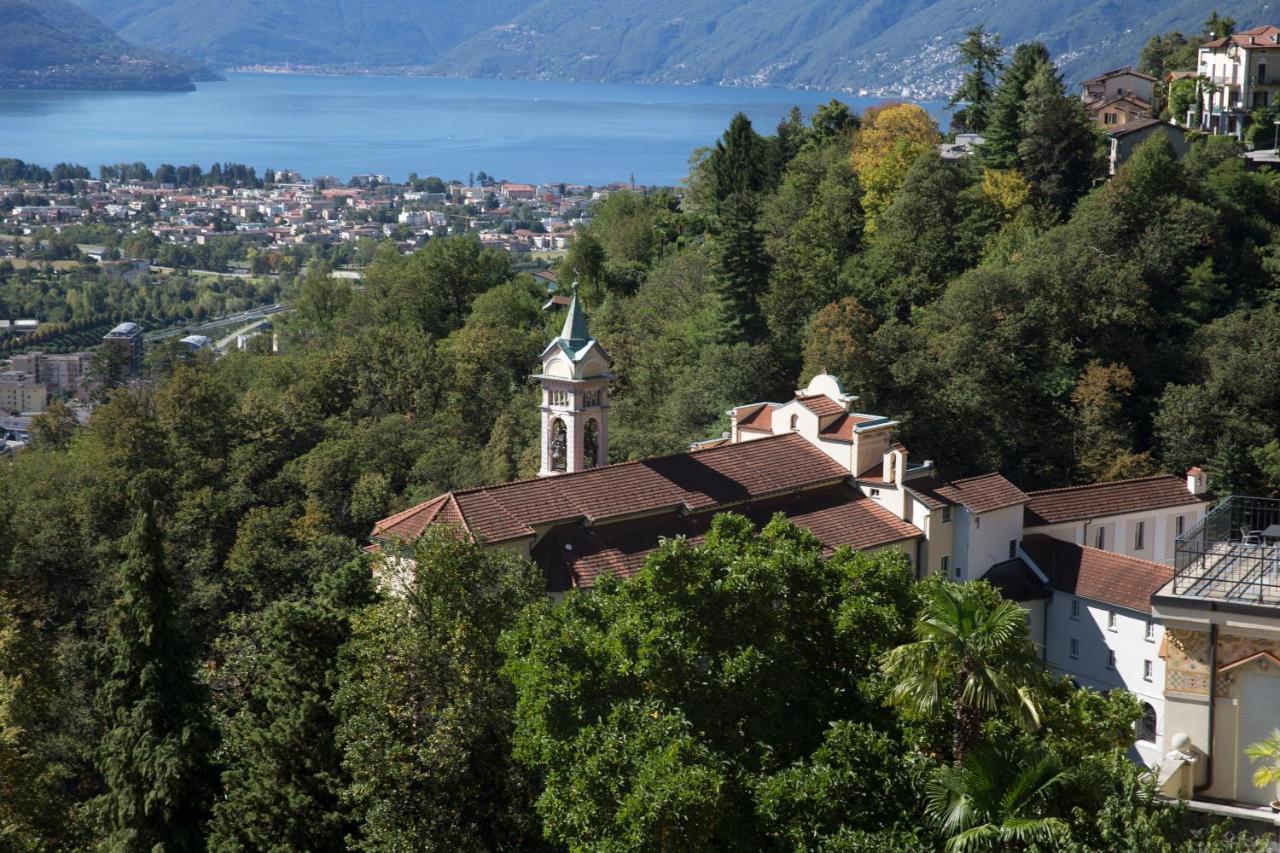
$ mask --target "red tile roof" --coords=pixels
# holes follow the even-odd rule
[[[983,513],[1026,502],[1028,496],[997,472],[946,482],[941,481],[935,477],[923,477],[906,481],[905,487],[920,498],[931,509],[937,509],[949,505],[961,505],[975,513]]]
[[[742,503],[770,495],[840,482],[848,477],[848,471],[802,437],[788,434],[755,441],[599,468],[583,472],[451,493],[383,520],[375,526],[374,538],[415,538],[430,524],[439,522],[462,523],[471,534],[492,543],[535,536],[535,528],[579,520],[599,521],[678,508],[694,513]]]
[[[627,578],[639,571],[648,555],[658,548],[661,539],[682,536],[695,543],[702,541],[715,512],[704,512],[693,516],[671,513],[597,526],[565,525],[556,529],[540,542],[532,554],[544,570],[550,592],[590,587],[605,573]],[[865,550],[915,539],[923,533],[848,486],[837,486],[795,496],[776,498],[733,509],[763,526],[778,511],[794,522],[811,530],[829,553],[842,546]]]
[[[1049,586],[1053,589],[1093,600],[1143,612],[1151,612],[1151,596],[1173,578],[1173,568],[1161,564],[1087,547],[1041,535],[1032,535],[1024,538],[1022,548],[1049,579]]]
[[[852,443],[855,426],[877,419],[849,414],[842,414],[820,430],[820,435],[825,439]]]
[[[1272,37],[1280,34],[1280,29],[1275,26],[1266,25],[1238,32],[1228,37],[1221,38],[1204,43],[1200,47],[1207,48],[1217,48],[1226,46],[1229,42],[1252,49],[1263,48],[1275,49],[1280,46],[1277,42],[1272,41]],[[1254,42],[1250,42],[1250,36],[1254,37]]]
[[[844,406],[825,395],[815,395],[811,396],[797,396],[796,401],[820,417],[841,414],[845,412]]]
[[[1203,499],[1190,493],[1185,479],[1167,474],[1112,482],[1029,492],[1024,524],[1029,527],[1049,525],[1179,506],[1191,506],[1203,503]]]
[[[738,427],[745,430],[772,433],[772,415],[775,405],[771,403],[762,403],[751,406],[741,407],[735,411]]]

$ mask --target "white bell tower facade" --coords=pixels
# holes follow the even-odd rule
[[[542,383],[541,463],[538,476],[545,477],[577,472],[607,464],[609,393],[613,375],[608,372],[611,356],[589,335],[585,316],[575,292],[560,336],[551,342],[542,354],[542,373],[534,377]]]

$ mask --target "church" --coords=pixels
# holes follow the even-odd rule
[[[509,548],[537,562],[552,597],[592,587],[604,574],[626,577],[636,573],[665,536],[700,541],[717,512],[733,511],[762,524],[778,513],[812,532],[828,552],[844,546],[863,551],[901,550],[921,577],[938,573],[957,581],[987,579],[1028,611],[1030,632],[1048,666],[1098,690],[1122,687],[1138,695],[1147,713],[1135,749],[1149,763],[1161,755],[1165,645],[1161,626],[1152,613],[1152,595],[1172,580],[1176,542],[1204,518],[1208,505],[1204,472],[1194,468],[1186,477],[1167,475],[1059,489],[1025,492],[997,471],[953,480],[942,477],[932,461],[917,461],[896,438],[893,418],[859,411],[858,400],[833,375],[816,375],[787,402],[751,402],[731,410],[729,433],[679,454],[609,465],[610,355],[591,335],[583,308],[575,296],[568,307],[563,329],[541,354],[541,453],[537,478],[451,492],[386,518],[372,530],[372,550],[393,552],[434,525],[447,525],[491,547]]]

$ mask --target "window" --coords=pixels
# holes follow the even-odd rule
[[[1079,599],[1071,599],[1071,619],[1079,619]]]
[[[1095,538],[1095,548],[1101,550],[1105,550],[1105,527],[1097,527]]]
[[[1115,670],[1116,660],[1115,653],[1112,649],[1107,652],[1107,662],[1106,667],[1110,670]]]
[[[1069,657],[1077,660],[1079,651],[1078,640],[1073,638],[1069,642]]]
[[[595,468],[599,463],[599,433],[597,421],[592,418],[587,421],[584,431],[583,456],[583,469]]]
[[[869,489],[869,496],[872,498],[880,498],[880,489],[873,487]]]
[[[1153,662],[1150,660],[1143,660],[1143,680],[1150,682],[1153,678]]]
[[[1017,555],[1017,540],[1009,540],[1009,559],[1014,559]]]
[[[945,505],[942,510],[942,523],[949,523],[951,520],[951,507]]]
[[[1180,537],[1183,535],[1185,526],[1185,516],[1180,515],[1175,518],[1175,536]]]
[[[1145,528],[1145,522],[1140,521],[1136,523],[1135,530],[1135,550],[1143,550],[1144,546]]]
[[[975,515],[974,522],[974,528],[976,529],[980,528],[981,524],[981,518]]]
[[[957,564],[954,570],[954,578],[958,580],[962,575],[962,567]]]
[[[1154,641],[1155,633],[1155,625],[1153,621],[1149,619],[1145,625],[1145,639],[1148,641]]]
[[[1267,65],[1264,63],[1258,65],[1257,72],[1257,83],[1263,85],[1267,84]],[[1265,99],[1263,105],[1266,106]],[[1266,93],[1262,93],[1265,97]]]
[[[1117,614],[1113,611],[1108,611],[1107,618],[1107,627],[1109,631],[1117,631]]]
[[[1105,112],[1104,115],[1104,124],[1111,125],[1116,123],[1117,119],[1117,114],[1113,112]]]
[[[1157,716],[1154,707],[1148,703],[1143,702],[1142,705],[1142,715],[1137,727],[1137,739],[1151,742],[1155,741],[1157,733]]]
[[[945,575],[948,574],[950,566],[950,559],[948,555],[943,555],[940,560],[940,567],[941,573]]]
[[[563,419],[556,418],[552,426],[549,453],[551,465],[551,470],[558,472],[565,472],[567,468],[568,448],[567,429]]]

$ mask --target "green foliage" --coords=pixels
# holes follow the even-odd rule
[[[957,45],[961,62],[968,69],[960,85],[952,95],[948,104],[951,108],[963,103],[965,108],[952,119],[954,125],[968,132],[981,133],[986,130],[995,92],[996,77],[1000,69],[1003,52],[998,34],[988,32],[980,25],[965,32],[965,39]]]
[[[590,595],[572,595],[561,605],[532,608],[503,640],[508,672],[517,689],[515,756],[544,775],[545,789],[537,804],[549,838],[572,847],[647,849],[686,838],[688,849],[758,849],[769,833],[752,802],[757,779],[777,833],[789,834],[789,812],[816,808],[808,774],[826,774],[829,762],[850,763],[839,738],[818,759],[818,769],[802,763],[775,781],[765,779],[819,749],[827,735],[827,723],[854,715],[880,718],[877,701],[861,692],[859,681],[871,675],[878,652],[905,635],[914,602],[909,592],[910,569],[901,555],[866,556],[843,551],[827,561],[813,536],[777,519],[758,534],[745,519],[724,515],[715,521],[703,546],[667,541],[631,581],[600,583]]]
[[[203,848],[201,825],[208,807],[209,783],[206,753],[210,742],[201,689],[195,680],[188,647],[178,623],[174,576],[166,558],[153,507],[144,498],[124,547],[125,557],[117,573],[114,602],[103,653],[104,676],[98,699],[110,724],[100,748],[99,765],[107,788],[100,804],[108,849],[120,851],[194,850]]]
[[[351,841],[360,850],[492,850],[537,848],[538,829],[531,815],[531,780],[509,760],[514,692],[499,670],[503,660],[496,647],[500,633],[514,622],[518,611],[543,595],[543,577],[532,564],[505,550],[487,550],[459,540],[450,532],[436,531],[421,538],[412,550],[413,566],[389,564],[382,581],[398,593],[358,613],[352,620],[352,640],[341,649],[335,703],[341,718],[336,735],[350,781],[342,797],[361,827]]]

